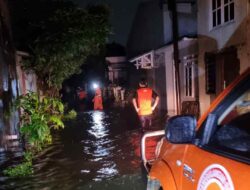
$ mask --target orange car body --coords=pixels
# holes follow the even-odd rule
[[[229,152],[224,152],[219,148],[210,149],[209,146],[203,145],[199,145],[199,143],[186,143],[183,144],[171,143],[165,136],[160,149],[159,155],[157,158],[152,164],[148,175],[150,179],[159,181],[161,186],[164,190],[191,190],[195,189],[200,190],[250,190],[250,149],[247,153],[243,152],[246,156],[242,159],[243,157],[232,154]],[[248,69],[227,88],[221,93],[208,110],[199,120],[196,126],[196,134],[202,128],[203,124],[207,119],[210,113],[214,112],[220,106],[227,103],[229,105],[234,103],[228,103],[231,99],[225,100],[232,92],[237,91],[237,87],[244,80],[248,83],[250,82],[250,69]],[[249,123],[245,123],[250,130],[250,118],[248,118]],[[244,85],[248,85],[247,91],[250,91],[249,84]],[[250,143],[250,137],[247,137],[249,141]]]

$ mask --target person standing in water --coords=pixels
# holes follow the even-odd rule
[[[103,105],[102,96],[102,92],[100,88],[96,88],[95,91],[95,95],[92,101],[93,101],[94,105],[94,110],[103,110]]]
[[[134,95],[132,102],[133,102],[133,105],[138,115],[141,122],[142,130],[144,131],[148,125],[150,128],[152,124],[152,114],[159,102],[159,97],[155,91],[151,88],[149,88],[147,83],[144,78],[139,83],[139,87]]]

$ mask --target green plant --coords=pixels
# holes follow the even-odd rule
[[[30,146],[33,151],[40,151],[42,148],[44,146],[51,143],[52,139],[51,133],[51,129],[57,129],[64,128],[64,123],[63,125],[62,119],[64,111],[64,107],[62,103],[59,99],[47,97],[39,97],[37,93],[30,92],[25,95],[21,96],[17,99],[16,106],[21,109],[21,127],[20,131],[22,135],[24,135]]]
[[[5,175],[14,176],[25,176],[29,175],[33,173],[32,163],[33,155],[38,152],[42,150],[43,147],[52,142],[51,129],[57,129],[64,128],[64,125],[62,121],[64,111],[64,107],[62,103],[59,99],[47,97],[39,97],[37,93],[31,92],[19,97],[16,102],[16,107],[21,109],[21,124],[20,133],[24,136],[27,143],[27,151],[24,155],[24,161],[20,164],[6,169],[4,172]]]
[[[74,110],[69,111],[67,114],[64,115],[63,119],[66,120],[70,120],[76,118],[77,114],[78,113]]]
[[[27,152],[25,153],[24,154],[24,160],[21,164],[14,166],[8,168],[3,171],[4,175],[13,176],[27,176],[32,174],[33,173],[32,162],[33,154],[31,152]]]

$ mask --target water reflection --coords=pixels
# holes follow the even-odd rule
[[[43,153],[36,157],[34,164],[35,170],[35,174],[28,178],[17,179],[4,177],[0,170],[0,182],[4,185],[0,185],[0,189],[11,189],[36,190],[44,189],[49,190],[60,189],[64,190],[85,189],[101,189],[105,190],[122,189],[133,189],[138,190],[146,188],[141,176],[141,164],[139,152],[141,134],[137,130],[136,123],[133,124],[133,115],[129,121],[128,116],[123,113],[124,110],[116,110],[112,112],[92,111],[79,114],[77,120],[67,123],[66,128],[61,131],[57,131],[54,135],[54,143],[46,149]],[[19,161],[21,156],[21,151],[15,153],[0,155],[0,169]],[[9,158],[14,158],[12,163],[10,163]]]
[[[108,124],[108,123],[105,122],[105,112],[101,111],[95,111],[91,113],[92,119],[90,122],[91,126],[89,130],[87,130],[89,134],[94,136],[96,138],[91,141],[87,141],[88,145],[93,147],[92,151],[90,153],[90,149],[85,146],[84,149],[84,153],[87,154],[91,154],[94,158],[89,160],[95,162],[104,163],[101,167],[97,172],[97,173],[96,177],[92,180],[96,181],[100,181],[104,179],[105,178],[109,178],[115,176],[119,173],[117,167],[116,163],[111,159],[110,160],[104,159],[109,157],[109,155],[112,155],[112,150],[116,149],[109,137],[110,131]],[[105,162],[101,162],[101,160],[106,160]]]
[[[91,114],[92,116],[92,121],[90,130],[88,130],[88,132],[96,137],[97,139],[102,138],[106,136],[107,136],[109,131],[108,130],[105,126],[105,124],[103,120],[104,120],[104,112],[98,111],[96,111]]]

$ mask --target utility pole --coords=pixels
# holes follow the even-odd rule
[[[175,77],[176,85],[176,100],[177,114],[180,114],[181,112],[181,98],[180,83],[179,64],[180,63],[179,54],[178,42],[179,38],[178,29],[178,17],[177,13],[176,0],[168,0],[168,8],[171,12],[172,20],[172,32],[173,40],[174,58]]]

